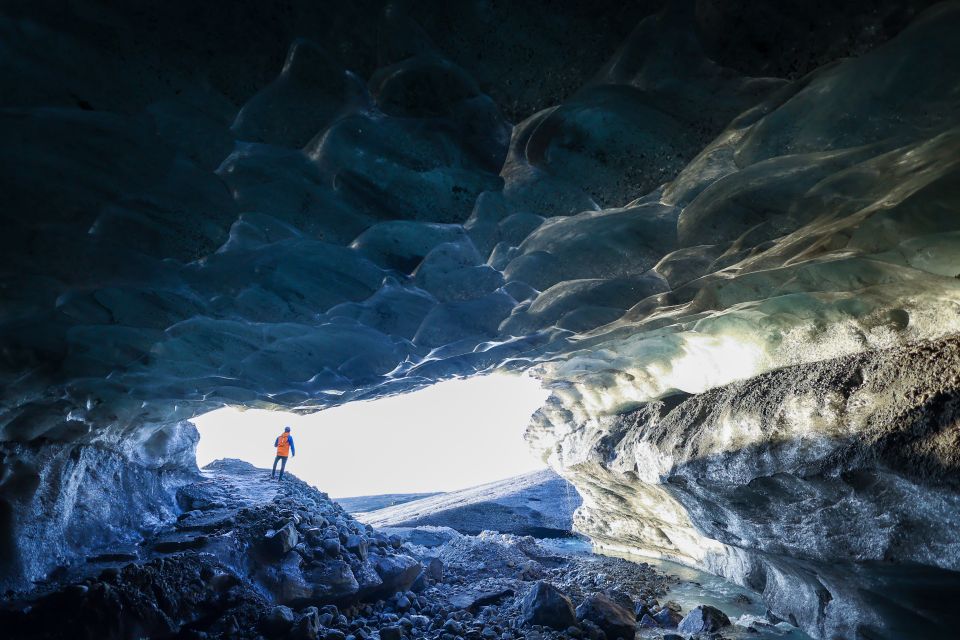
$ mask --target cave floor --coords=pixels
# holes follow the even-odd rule
[[[7,599],[0,613],[0,625],[8,638],[138,638],[275,638],[335,640],[390,637],[534,640],[601,637],[596,626],[584,621],[564,632],[523,624],[523,600],[537,581],[548,580],[578,604],[601,593],[636,610],[653,612],[669,605],[685,613],[699,604],[711,604],[728,612],[735,625],[723,628],[722,638],[805,638],[785,622],[774,626],[764,619],[762,603],[743,601],[743,590],[705,574],[673,566],[593,554],[587,544],[574,538],[550,540],[491,532],[465,536],[447,527],[393,528],[388,534],[356,521],[322,493],[289,474],[284,481],[270,480],[269,471],[228,459],[207,466],[196,481],[179,489],[178,500],[185,510],[173,523],[144,537],[140,543],[91,557],[87,563],[60,571],[30,594]],[[639,629],[638,638],[662,638],[670,629]],[[384,627],[398,627],[404,636],[393,636]]]

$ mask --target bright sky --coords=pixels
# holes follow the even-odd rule
[[[495,374],[489,376],[447,381],[411,393],[371,401],[351,403],[306,416],[263,410],[220,409],[193,419],[202,436],[196,452],[200,467],[218,458],[238,458],[269,469],[275,456],[274,440],[286,424],[292,427],[297,456],[288,459],[287,469],[335,498],[375,494],[447,491],[465,488],[543,468],[544,464],[531,454],[522,436],[531,414],[542,405],[548,394],[532,378],[510,374]]]

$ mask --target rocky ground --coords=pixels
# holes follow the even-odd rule
[[[390,535],[358,522],[325,495],[290,475],[282,482],[269,480],[266,471],[236,460],[221,460],[205,468],[203,479],[182,488],[177,497],[184,511],[173,525],[151,533],[136,548],[120,549],[90,559],[84,566],[64,567],[53,580],[30,593],[7,598],[0,620],[6,638],[283,638],[298,640],[504,639],[631,638],[638,627],[715,631],[728,623],[724,615],[710,608],[692,611],[685,619],[674,603],[659,601],[673,579],[648,565],[615,558],[559,552],[531,537],[487,532],[471,537],[443,527],[395,529]]]

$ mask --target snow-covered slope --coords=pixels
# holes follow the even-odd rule
[[[581,501],[574,487],[550,469],[539,471],[462,490],[445,493],[373,511],[353,514],[358,520],[376,527],[399,527],[440,526],[454,528],[462,533],[473,534],[488,530],[524,535],[547,537],[569,535],[572,530],[572,516]]]

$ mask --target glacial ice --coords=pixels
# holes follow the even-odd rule
[[[793,615],[810,634],[894,634],[904,622],[861,593],[892,588],[878,563],[960,572],[960,553],[950,535],[957,508],[955,338],[960,328],[960,50],[960,4],[948,1],[926,10],[895,38],[819,68],[800,68],[787,79],[749,77],[747,67],[792,63],[738,58],[745,41],[725,45],[710,21],[756,28],[720,2],[676,3],[642,20],[611,58],[550,103],[531,93],[527,69],[502,72],[527,84],[498,83],[493,63],[472,60],[426,17],[430,35],[400,8],[378,19],[383,39],[376,57],[357,52],[368,32],[362,20],[331,20],[342,36],[311,39],[277,34],[212,38],[213,60],[185,34],[178,57],[123,38],[154,43],[117,9],[118,43],[138,55],[107,56],[79,21],[67,26],[37,13],[3,17],[0,106],[0,193],[4,193],[0,317],[0,587],[19,589],[108,539],[133,539],[137,530],[174,513],[171,488],[191,474],[192,416],[225,405],[312,410],[502,368],[528,371],[553,392],[528,429],[528,440],[585,496],[576,525],[605,546],[664,555],[709,569],[761,590],[779,615]],[[139,520],[130,506],[144,499],[156,508]],[[542,79],[546,96],[566,80],[559,74]],[[93,497],[122,495],[127,502],[103,505]]]

